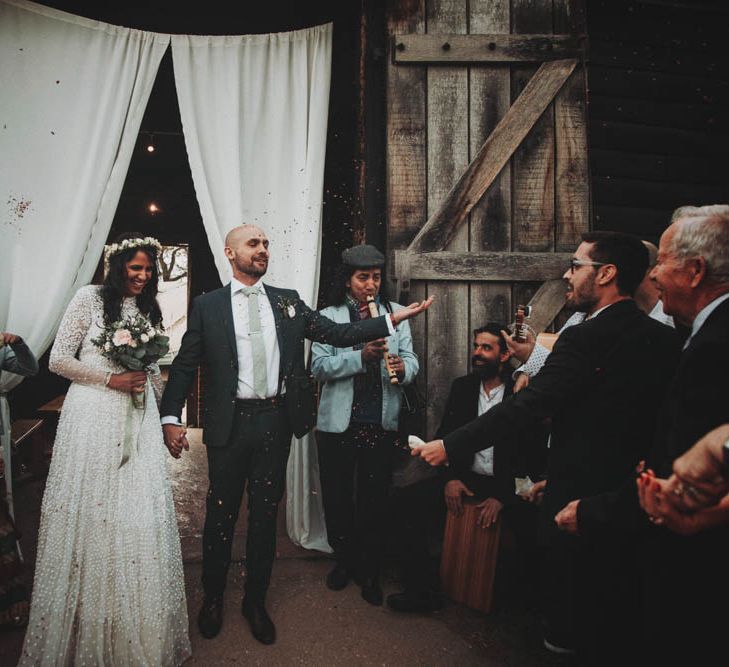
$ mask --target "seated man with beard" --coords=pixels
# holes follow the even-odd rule
[[[463,512],[464,495],[479,500],[478,527],[485,528],[492,526],[502,512],[508,530],[515,538],[517,549],[517,570],[529,596],[536,593],[539,567],[536,561],[536,511],[533,505],[515,494],[515,476],[529,475],[535,480],[546,467],[546,429],[535,429],[529,443],[520,443],[519,451],[526,454],[519,460],[501,461],[487,442],[481,443],[481,450],[453,460],[438,479],[428,480],[398,493],[393,511],[393,517],[398,528],[400,569],[405,591],[388,597],[388,605],[398,611],[431,611],[440,607],[438,584],[434,582],[434,569],[428,561],[427,535],[430,521],[439,523],[438,532],[443,535],[442,499],[444,494],[446,510],[459,517]],[[485,413],[512,393],[513,385],[508,364],[511,354],[502,331],[509,332],[505,325],[491,322],[473,331],[472,372],[455,379],[452,384],[441,423],[436,437],[441,438]]]

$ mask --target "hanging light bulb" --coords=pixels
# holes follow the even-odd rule
[[[154,135],[150,133],[148,140],[146,148],[147,153],[155,153]]]
[[[149,212],[153,215],[161,211],[159,207],[155,202],[151,202],[147,207]]]

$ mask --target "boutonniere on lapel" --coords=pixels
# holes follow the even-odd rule
[[[283,297],[278,300],[278,306],[281,311],[283,316],[289,319],[293,319],[296,315],[295,302]]]

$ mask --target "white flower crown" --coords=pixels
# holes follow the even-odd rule
[[[128,249],[143,247],[151,247],[155,249],[157,253],[160,253],[162,249],[160,242],[156,239],[152,237],[125,239],[119,243],[115,243],[105,246],[107,257],[113,256]]]

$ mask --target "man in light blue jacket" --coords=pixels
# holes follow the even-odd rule
[[[327,586],[334,591],[343,589],[353,576],[361,583],[363,598],[371,604],[382,605],[382,592],[379,581],[380,562],[383,550],[388,489],[397,446],[398,417],[401,403],[401,385],[411,383],[419,370],[408,322],[401,322],[393,335],[351,348],[339,348],[316,342],[312,347],[312,374],[322,385],[317,424],[317,438],[322,489],[328,536],[336,558],[336,565],[326,578]],[[348,323],[398,310],[403,307],[381,296],[384,255],[371,245],[358,245],[343,251],[341,272],[332,303],[338,304],[322,310],[322,314],[338,323]],[[397,378],[397,383],[391,382],[391,374]]]

